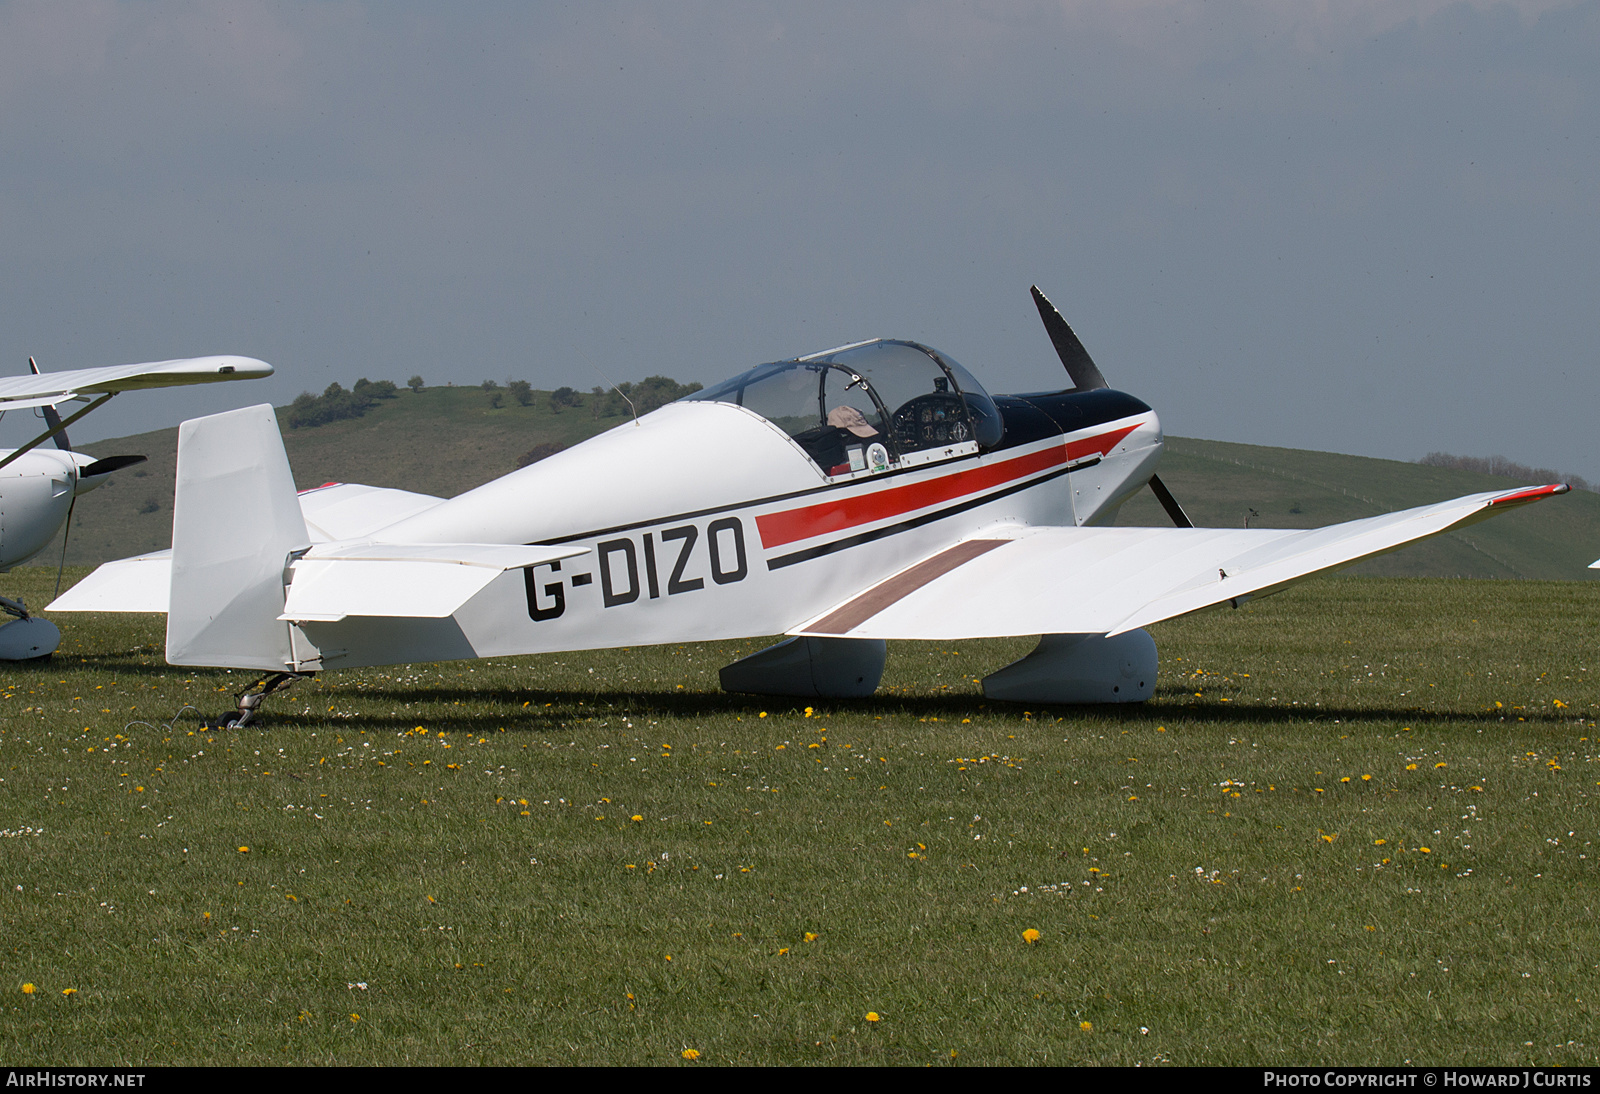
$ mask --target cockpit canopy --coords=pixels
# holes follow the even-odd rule
[[[918,343],[876,339],[807,357],[765,364],[687,397],[685,401],[728,402],[747,408],[781,428],[830,476],[870,473],[973,454],[999,443],[1003,425],[996,405],[972,375],[953,359]]]

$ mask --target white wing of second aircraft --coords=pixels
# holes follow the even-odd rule
[[[1298,581],[1566,490],[1563,484],[1479,494],[1437,504],[1316,529],[1007,528],[957,544],[897,574],[789,631],[795,635],[883,639],[947,639],[1043,634],[1119,634],[1206,607],[1271,593]]]
[[[4,377],[0,377],[0,410],[57,405],[75,398],[133,390],[267,377],[274,372],[269,364],[252,358],[227,355]]]

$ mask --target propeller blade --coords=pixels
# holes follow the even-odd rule
[[[1044,324],[1058,355],[1073,381],[1076,391],[1110,387],[1070,326],[1035,284],[1030,290]],[[1195,527],[1177,501],[1158,476],[1152,475],[1148,482],[1150,487],[1165,511],[1176,527],[1189,528]]]
[[[46,405],[41,408],[48,427],[53,430],[59,429],[61,422],[60,416],[53,406]],[[72,451],[70,442],[64,430],[55,433],[54,441],[59,450]],[[29,364],[33,374],[38,375],[40,371],[33,357],[29,356]]]
[[[1186,515],[1177,501],[1158,476],[1152,475],[1149,481],[1149,485],[1158,500],[1176,527],[1185,528],[1194,528],[1193,522]]]
[[[84,467],[79,473],[79,479],[111,473],[147,460],[146,455],[129,454],[107,457],[96,461]]]
[[[1110,387],[1103,375],[1095,364],[1070,326],[1055,307],[1036,286],[1031,286],[1031,292],[1050,338],[1076,389],[1085,390]]]

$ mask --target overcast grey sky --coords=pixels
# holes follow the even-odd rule
[[[1037,281],[1071,321],[1112,383],[1151,402],[1172,434],[1409,458],[1434,450],[1510,457],[1599,479],[1600,2],[1058,2],[778,4],[82,2],[0,3],[0,372],[69,368],[225,352],[263,357],[279,370],[271,381],[174,395],[126,394],[83,423],[81,440],[170,425],[184,417],[370,377],[464,383],[525,377],[541,388],[665,374],[708,382],[754,364],[875,336],[917,338],[953,354],[996,391],[1036,390],[1065,383],[1026,292]],[[0,441],[16,443],[25,422],[4,421]]]

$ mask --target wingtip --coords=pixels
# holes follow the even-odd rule
[[[1519,503],[1530,501],[1566,493],[1570,491],[1570,485],[1561,483],[1531,487],[1497,496],[1489,501],[1490,506]]]

